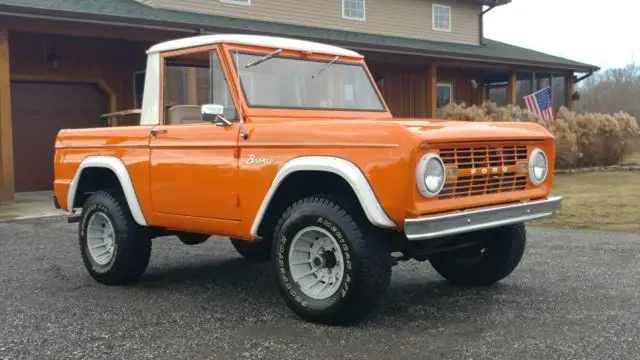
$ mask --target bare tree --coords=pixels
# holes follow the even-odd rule
[[[601,71],[586,79],[578,85],[577,89],[580,94],[580,99],[576,104],[576,111],[581,112],[589,112],[614,113],[620,111],[624,111],[634,116],[640,124],[640,68],[634,62],[622,68],[614,68]]]

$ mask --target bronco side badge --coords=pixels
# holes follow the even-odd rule
[[[271,164],[275,161],[271,158],[258,158],[254,155],[256,154],[249,154],[245,164]]]

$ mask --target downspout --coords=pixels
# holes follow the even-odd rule
[[[579,78],[574,81],[574,85],[578,83],[579,82],[580,82],[593,75],[593,71],[590,72],[583,76]]]
[[[483,32],[484,32],[483,27],[483,17],[486,13],[490,11],[497,6],[495,5],[490,5],[490,7],[479,14],[479,25],[480,29],[479,34],[479,43],[481,46],[485,45],[484,41],[484,37]]]

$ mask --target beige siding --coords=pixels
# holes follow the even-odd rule
[[[470,44],[479,44],[479,15],[482,6],[470,2],[455,0],[366,0],[366,10],[365,21],[347,20],[342,18],[342,0],[251,0],[251,6],[236,5],[223,2],[219,0],[135,0],[158,8],[213,14],[222,16],[269,21],[368,33],[440,41]],[[452,32],[432,31],[432,6],[435,3],[452,7]]]

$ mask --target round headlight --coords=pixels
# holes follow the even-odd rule
[[[445,183],[446,176],[444,163],[438,155],[434,153],[428,153],[421,158],[416,169],[416,183],[422,195],[426,197],[432,197],[437,195],[442,189]]]
[[[542,183],[546,178],[548,171],[548,165],[547,158],[544,152],[540,149],[534,149],[531,154],[529,160],[529,176],[533,184],[536,185]]]

